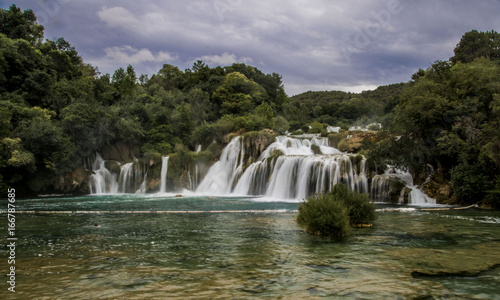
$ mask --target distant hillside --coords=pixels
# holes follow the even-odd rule
[[[398,83],[385,86],[381,86],[373,91],[365,91],[359,94],[339,91],[320,91],[316,92],[310,91],[289,98],[289,104],[285,113],[286,117],[290,122],[291,127],[296,129],[305,123],[311,123],[315,121],[331,125],[342,126],[353,125],[358,119],[358,122],[382,121],[384,116],[392,111],[399,101],[399,95],[407,83]]]

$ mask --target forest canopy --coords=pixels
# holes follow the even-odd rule
[[[326,136],[328,126],[338,126],[346,130],[353,125],[366,125],[373,122],[382,123],[384,130],[377,141],[368,141],[363,145],[364,153],[378,166],[388,163],[409,169],[416,178],[431,167],[443,181],[451,182],[454,196],[463,203],[486,197],[497,198],[500,188],[500,137],[498,129],[500,124],[500,37],[496,31],[479,32],[475,30],[465,33],[448,61],[437,61],[426,69],[420,69],[405,83],[397,83],[356,94],[338,91],[307,92],[293,97],[286,96],[281,75],[276,73],[266,74],[252,66],[241,63],[211,67],[199,60],[186,70],[166,63],[154,74],[136,74],[133,65],[122,66],[110,74],[101,74],[97,67],[85,63],[71,43],[63,37],[52,40],[44,39],[44,27],[39,24],[32,10],[22,10],[13,4],[9,9],[0,9],[0,183],[2,190],[9,186],[20,187],[34,194],[47,191],[58,177],[83,165],[85,160],[108,145],[121,141],[137,147],[140,157],[154,157],[194,150],[200,144],[205,148],[214,143],[221,145],[227,142],[226,135],[269,129],[279,134],[296,131],[321,133]]]

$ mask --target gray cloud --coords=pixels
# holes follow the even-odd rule
[[[472,29],[498,31],[500,8],[497,0],[483,1],[399,1],[395,0],[373,1],[282,0],[260,1],[255,0],[173,1],[132,1],[20,0],[15,3],[23,9],[32,8],[46,29],[46,38],[64,37],[75,46],[86,62],[97,65],[102,73],[112,73],[119,67],[132,64],[138,73],[156,73],[165,62],[183,68],[189,68],[195,60],[201,59],[211,66],[224,65],[240,62],[251,64],[268,73],[275,72],[282,74],[287,93],[291,95],[310,90],[329,90],[336,89],[357,91],[395,82],[407,81],[418,68],[426,68],[435,60],[448,58],[453,55],[453,49],[463,34]]]

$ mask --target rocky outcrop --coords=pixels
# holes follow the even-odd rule
[[[365,132],[359,131],[346,131],[348,132],[332,133],[328,135],[329,140],[332,146],[337,148],[342,151],[346,152],[355,153],[359,152],[362,149],[363,141],[368,140],[372,142],[376,142],[380,140],[380,136],[378,132],[372,131]]]
[[[243,135],[243,145],[245,153],[245,161],[249,161],[253,162],[257,160],[264,150],[275,141],[277,135],[274,131],[267,129],[257,132],[248,132]]]
[[[90,192],[89,183],[88,179],[91,174],[91,171],[87,171],[83,166],[79,166],[76,170],[70,173],[66,173],[58,177],[57,181],[54,184],[54,188],[58,193],[69,194],[89,194]]]
[[[453,194],[453,188],[452,188],[449,180],[445,179],[444,173],[446,172],[440,167],[432,174],[431,178],[424,181],[423,188],[424,192],[429,196],[436,199],[437,203],[444,204],[456,204],[456,199]]]
[[[387,175],[379,175],[374,177],[371,181],[371,196],[375,201],[382,202],[395,203],[393,204],[403,203],[407,204],[409,201],[409,196],[411,189],[406,187],[406,183],[399,178],[393,176]]]
[[[456,199],[453,196],[453,190],[451,186],[448,182],[440,182],[432,178],[429,182],[424,185],[424,190],[427,195],[432,198],[436,199],[437,203],[444,204],[449,204],[456,203]]]
[[[101,153],[104,160],[112,160],[122,162],[128,162],[132,161],[136,157],[140,157],[140,151],[139,146],[135,145],[131,145],[123,141],[119,141],[113,144],[105,146],[102,150]]]

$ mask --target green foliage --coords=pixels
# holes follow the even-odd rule
[[[264,100],[266,91],[252,80],[250,80],[244,75],[238,72],[234,72],[225,76],[224,80],[218,89],[214,92],[213,96],[216,101],[221,104],[221,114],[243,115],[254,109],[259,104]]]
[[[495,184],[493,188],[493,189],[487,191],[486,204],[487,204],[496,209],[500,209],[500,176],[497,176],[495,180]]]
[[[456,196],[458,200],[464,203],[476,203],[484,199],[486,192],[488,189],[488,179],[482,171],[479,165],[470,165],[466,163],[462,163],[452,168],[451,172],[451,182]]]
[[[272,128],[274,131],[280,134],[284,134],[288,131],[290,127],[289,123],[285,118],[281,116],[276,116],[278,117],[275,117],[273,122],[274,126]]]
[[[174,136],[174,127],[171,125],[161,125],[149,131],[146,135],[147,143],[145,143],[142,149],[143,152],[157,152],[163,155],[166,155],[173,152],[173,145],[177,144],[181,142],[179,138]]]
[[[342,139],[337,145],[337,149],[343,152],[348,152],[350,148],[346,138]]]
[[[361,118],[374,118],[383,116],[386,108],[390,109],[396,105],[399,93],[407,85],[402,83],[382,86],[373,91],[366,91],[359,94],[347,93],[338,91],[324,92],[307,92],[290,98],[288,102],[284,107],[284,116],[290,121],[292,130],[298,130],[303,124],[317,122],[340,127],[347,129],[350,124]],[[315,127],[314,132],[320,133],[321,129]],[[388,104],[392,101],[392,104]]]
[[[319,155],[323,154],[322,153],[321,150],[319,146],[315,144],[311,144],[311,150],[312,150],[314,154]]]
[[[340,133],[332,133],[328,134],[328,137],[330,145],[335,148],[338,148],[338,145],[342,140],[347,138],[347,134],[342,132],[338,132]]]
[[[36,23],[36,17],[32,10],[30,9],[22,11],[13,3],[8,10],[0,9],[0,33],[5,34],[9,38],[14,40],[17,39],[21,39],[29,41],[31,45],[35,45],[41,42],[43,38],[43,26]]]
[[[255,110],[256,118],[261,124],[260,128],[258,129],[268,128],[272,128],[274,127],[273,120],[274,115],[273,111],[271,107],[268,103],[264,102],[258,106]]]
[[[75,152],[75,147],[68,136],[65,135],[62,128],[58,126],[46,118],[39,117],[34,119],[30,122],[27,122],[18,128],[20,137],[24,148],[30,152],[36,157],[39,164],[43,164],[44,167],[53,171],[56,171],[57,167],[69,160]],[[27,158],[30,156],[25,156],[23,157]]]
[[[368,194],[363,194],[355,192],[351,192],[347,191],[347,187],[342,184],[338,184],[333,187],[332,194],[344,200],[345,205],[348,207],[349,211],[350,224],[354,225],[365,224],[371,224],[376,220],[375,209],[375,205],[371,203],[369,199]]]
[[[367,195],[349,191],[346,185],[342,184],[336,184],[330,192],[309,198],[300,204],[297,219],[298,224],[305,227],[308,233],[338,237],[345,236],[349,231],[349,225],[370,224],[376,219],[375,211],[375,207],[369,200]]]
[[[476,58],[483,57],[495,61],[500,61],[500,34],[495,31],[478,32],[477,30],[473,30],[464,34],[456,48],[454,50],[455,55],[449,59],[454,63],[460,62],[465,63],[473,62]]]
[[[309,129],[309,133],[321,133],[322,129],[323,131],[323,125],[321,123],[314,121],[316,122],[313,122],[310,126],[312,127]]]
[[[35,168],[35,158],[33,154],[22,147],[20,138],[10,139],[12,138],[5,138],[0,142],[8,149],[10,153],[10,157],[6,163],[3,167],[7,166],[6,165],[18,168],[21,167],[25,167],[33,172]]]
[[[297,217],[297,223],[305,228],[307,232],[313,234],[337,237],[342,237],[348,234],[349,230],[349,221],[348,210],[342,201],[336,201],[331,194],[323,194],[308,199],[300,204],[299,209],[299,213]]]

